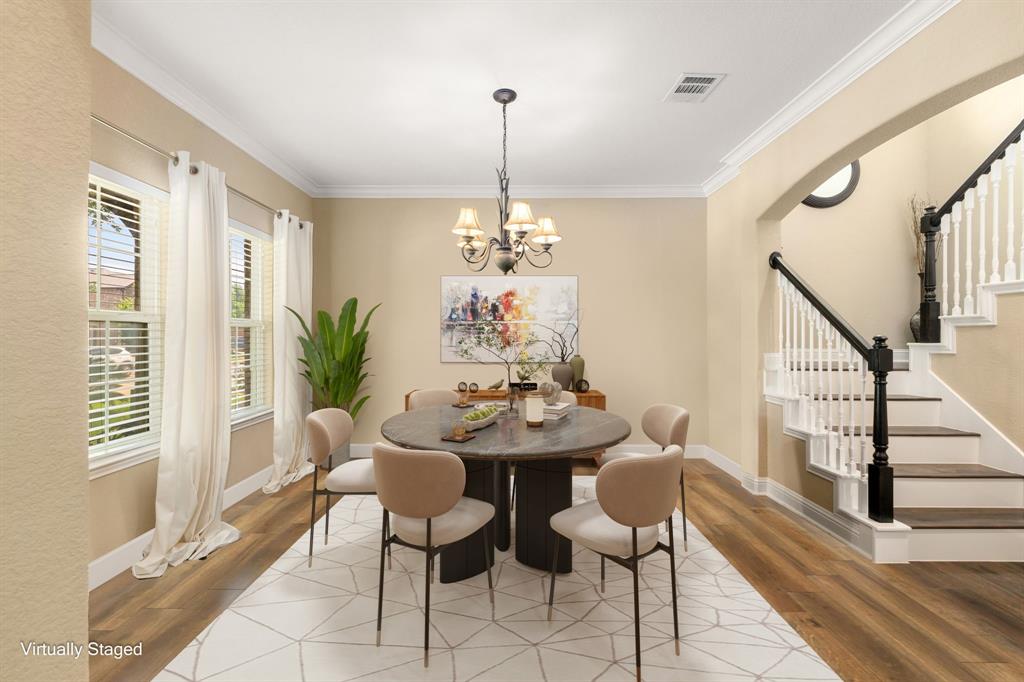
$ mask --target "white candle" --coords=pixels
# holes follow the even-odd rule
[[[531,427],[539,427],[543,426],[544,408],[544,404],[543,397],[538,394],[528,394],[525,401],[527,425]]]

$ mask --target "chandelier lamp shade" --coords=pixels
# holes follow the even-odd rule
[[[518,97],[515,91],[503,88],[494,92],[492,98],[502,106],[503,137],[502,142],[502,167],[497,170],[499,227],[497,236],[484,239],[485,232],[480,225],[476,208],[460,208],[457,222],[451,231],[459,237],[457,245],[470,270],[480,273],[493,258],[495,265],[505,274],[517,272],[518,264],[523,260],[538,268],[548,267],[553,260],[550,247],[562,239],[551,217],[534,218],[529,204],[524,201],[511,201],[509,194],[509,177],[507,171],[507,106]]]

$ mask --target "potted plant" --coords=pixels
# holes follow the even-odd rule
[[[369,335],[368,326],[371,316],[380,305],[376,305],[366,314],[357,331],[356,324],[358,300],[354,296],[344,303],[335,326],[331,315],[323,310],[318,311],[316,317],[316,335],[312,332],[300,314],[288,308],[298,319],[304,332],[298,339],[303,348],[304,356],[298,359],[306,368],[303,373],[312,389],[312,406],[314,410],[330,407],[344,409],[354,421],[370,396],[362,394],[364,381],[369,375],[364,368],[370,358],[365,357],[366,345]]]
[[[560,330],[544,325],[538,325],[551,332],[551,339],[543,341],[550,351],[552,359],[551,370],[552,378],[562,386],[563,390],[571,390],[573,381],[573,371],[569,363],[576,351],[576,341],[578,337],[578,325],[572,322],[567,322]]]

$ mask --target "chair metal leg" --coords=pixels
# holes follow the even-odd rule
[[[634,598],[634,618],[636,681],[641,682],[640,620],[639,609],[639,588],[638,555],[637,528],[632,528],[632,563]]]
[[[382,525],[382,530],[380,554],[380,563],[378,593],[376,644],[379,648],[381,640],[382,618],[382,603],[384,574],[384,564],[385,548],[390,548],[390,543],[386,541],[390,540],[387,518],[388,512],[384,509],[384,521]]]
[[[329,517],[331,505],[331,496],[329,491],[326,496],[325,521],[325,530],[324,541],[325,547],[328,543],[329,525]],[[329,455],[328,460],[328,469],[333,471],[333,455]]]
[[[384,512],[384,530],[386,535],[390,537],[390,513],[385,509]],[[387,566],[388,570],[392,570],[392,555],[391,544],[387,543]]]
[[[315,519],[315,505],[317,494],[317,468],[314,468],[314,472],[311,499],[310,540],[308,562],[308,567],[312,567],[313,542]]]
[[[553,602],[558,562],[558,555],[561,542],[561,537],[556,533],[554,536],[554,544],[552,568],[550,580],[549,593],[549,605],[547,617],[549,621],[552,619],[553,607]]]
[[[516,489],[517,477],[513,474],[512,481],[511,500],[510,505],[510,509],[514,510],[515,506]]]
[[[492,577],[491,568],[491,545],[489,529],[489,522],[483,526],[484,534],[484,551],[490,602],[493,606],[495,602],[494,598]]]
[[[681,495],[681,508],[683,520],[683,530],[684,552],[688,551],[687,548],[687,538],[686,515],[686,507],[685,488],[684,479],[681,473],[680,487]],[[673,523],[671,519],[669,519],[669,524]]]
[[[669,521],[669,549],[672,597],[675,650],[676,656],[680,655],[679,634],[677,596],[677,581],[675,557],[674,544],[674,536],[672,520],[670,516]]]
[[[428,667],[429,663],[429,639],[430,621],[429,617],[430,601],[430,593],[431,577],[433,560],[431,544],[431,519],[426,519],[426,542],[427,562],[428,568],[425,578],[425,598],[424,613],[425,617],[424,632],[424,667]]]
[[[600,569],[600,589],[601,593],[605,593],[605,556],[601,554]]]

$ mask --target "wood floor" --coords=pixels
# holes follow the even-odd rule
[[[906,565],[875,565],[830,536],[767,499],[748,494],[734,479],[706,462],[698,460],[686,462],[688,517],[840,676],[847,680],[894,680],[1019,681],[1024,674],[1024,564],[926,563]],[[310,479],[268,497],[258,492],[225,512],[226,519],[241,530],[243,538],[201,562],[187,562],[155,580],[137,581],[126,572],[90,593],[90,633],[92,640],[115,643],[144,641],[144,655],[119,661],[105,658],[91,659],[91,680],[149,681],[308,528]]]

